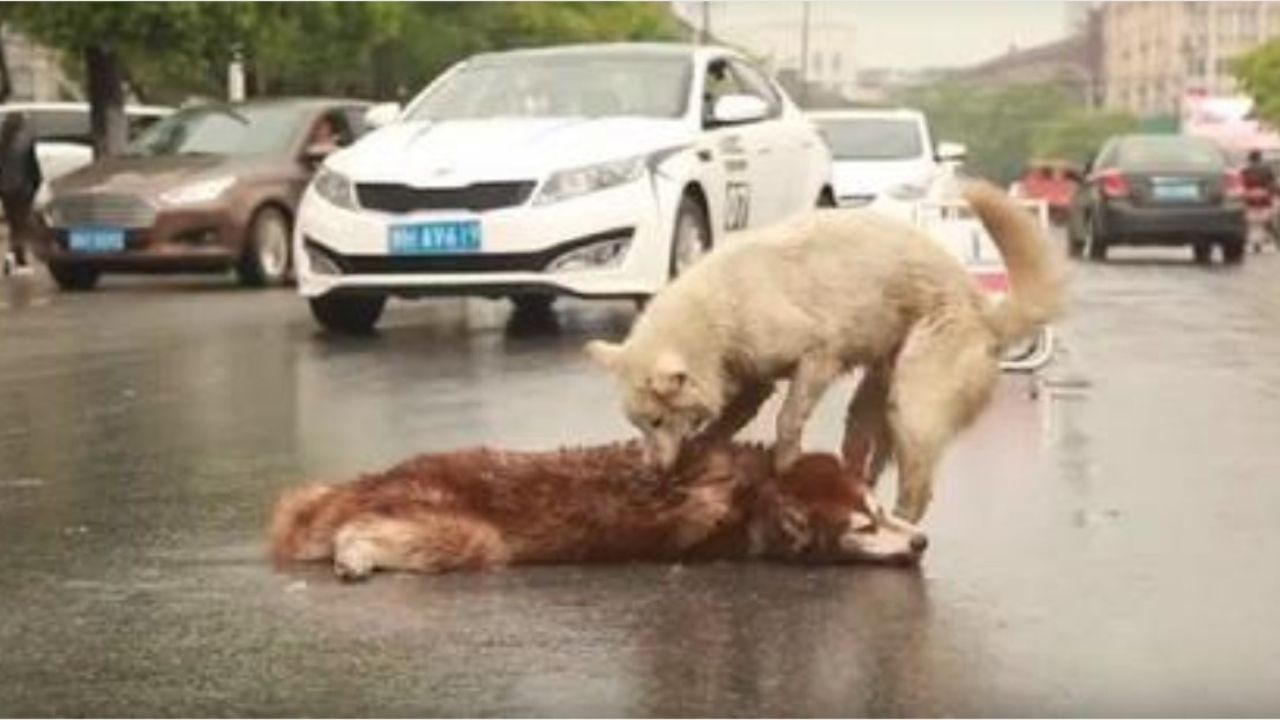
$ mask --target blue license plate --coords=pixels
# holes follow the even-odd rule
[[[68,236],[68,246],[71,251],[90,253],[103,253],[122,252],[125,248],[125,230],[120,228],[104,227],[82,227],[70,229]]]
[[[1201,199],[1199,184],[1185,182],[1173,183],[1167,182],[1153,184],[1152,195],[1155,200],[1177,202],[1197,201]]]
[[[481,236],[479,221],[457,221],[455,222],[436,222],[396,225],[389,228],[389,250],[391,254],[405,255],[472,253],[479,252],[481,248]]]

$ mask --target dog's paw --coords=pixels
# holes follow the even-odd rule
[[[373,570],[372,562],[356,553],[347,553],[342,556],[336,557],[334,563],[334,573],[341,580],[345,582],[357,582],[367,579]]]

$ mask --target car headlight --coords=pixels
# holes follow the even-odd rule
[[[559,171],[552,174],[543,185],[534,202],[537,205],[553,203],[629,183],[641,177],[645,166],[646,156],[636,156],[628,158]]]
[[[898,201],[909,202],[920,200],[924,198],[927,193],[928,188],[924,185],[912,183],[903,183],[890,187],[885,191],[888,196]]]
[[[235,182],[235,177],[228,176],[208,179],[180,186],[159,195],[159,200],[166,205],[177,205],[198,204],[215,200]]]
[[[565,253],[549,263],[546,269],[549,272],[560,272],[593,269],[604,269],[619,265],[625,256],[632,239],[628,237],[612,238],[592,243]]]
[[[358,206],[353,183],[344,175],[335,171],[322,167],[317,173],[313,181],[313,186],[317,194],[333,205],[347,209],[356,209]]]

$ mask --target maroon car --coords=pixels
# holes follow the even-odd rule
[[[289,274],[292,220],[297,201],[325,153],[353,141],[363,129],[363,116],[369,104],[357,100],[280,99],[221,105],[203,105],[182,109],[150,128],[133,142],[123,156],[104,159],[52,182],[49,200],[40,210],[46,232],[39,250],[57,284],[68,290],[90,290],[103,272],[223,272],[233,268],[244,285],[259,286],[282,283]]]

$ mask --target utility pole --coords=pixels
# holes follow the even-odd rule
[[[701,3],[701,23],[699,35],[699,44],[709,44],[711,36],[711,25],[710,4],[709,0],[703,0]]]
[[[810,3],[806,0],[802,0],[801,47],[800,70],[800,104],[803,108],[807,104],[808,86],[809,44],[810,9]]]

